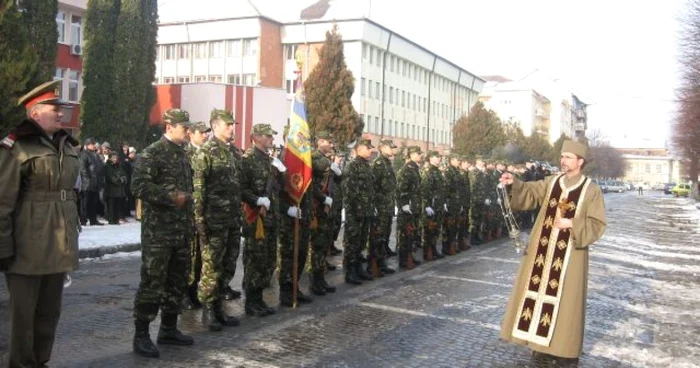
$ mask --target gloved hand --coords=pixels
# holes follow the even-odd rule
[[[283,162],[276,157],[273,157],[272,160],[272,165],[277,168],[280,173],[282,173],[286,172],[287,169],[286,166],[282,163]]]
[[[338,165],[334,162],[333,162],[330,167],[330,168],[337,176],[341,176],[342,173]]]
[[[257,206],[261,206],[265,207],[266,210],[269,210],[271,203],[269,198],[265,197],[259,197],[256,203]]]
[[[430,217],[434,216],[435,214],[434,210],[430,207],[426,207],[425,210],[426,214]]]
[[[500,206],[502,202],[500,198],[497,199],[497,204]]]
[[[491,202],[491,200],[487,198],[488,199],[485,199],[484,203],[486,204],[484,205],[490,206]]]
[[[464,213],[464,208],[462,205],[460,208],[460,214]]]
[[[378,216],[378,212],[377,208],[374,208],[374,216],[377,217]]]
[[[448,208],[447,204],[444,204],[444,210],[445,212],[449,212],[448,209]]]
[[[333,200],[332,198],[327,196],[324,201],[324,204],[328,206],[332,206]]]
[[[407,203],[406,205],[402,206],[401,209],[404,213],[412,214],[411,209],[410,211],[410,207]]]
[[[290,206],[287,212],[287,215],[293,218],[301,218],[301,214],[299,208],[295,206]]]
[[[4,272],[7,271],[14,260],[15,257],[13,256],[9,256],[11,257],[1,258],[0,259],[0,272]]]

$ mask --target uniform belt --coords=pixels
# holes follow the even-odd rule
[[[29,201],[58,201],[77,200],[77,196],[73,189],[69,190],[64,190],[53,192],[25,192],[21,195],[23,199]]]

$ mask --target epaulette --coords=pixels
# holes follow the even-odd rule
[[[10,134],[0,141],[0,145],[8,149],[11,149],[14,145],[16,141],[16,137],[14,133],[10,133]]]

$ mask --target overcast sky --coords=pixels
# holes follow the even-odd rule
[[[331,0],[346,8],[355,8],[350,17],[363,14],[477,75],[500,75],[516,80],[537,69],[577,92],[589,105],[589,130],[599,129],[617,146],[625,139],[645,142],[651,145],[662,145],[669,133],[674,111],[674,89],[678,81],[677,54],[678,19],[685,6],[685,0],[643,1],[623,0],[437,0],[414,2],[398,0]],[[298,16],[298,9],[316,1],[312,0],[254,0],[254,4],[264,13],[273,8],[272,17],[288,10],[290,19]],[[212,9],[212,18],[221,13],[214,4],[233,4],[236,0],[161,0],[161,16],[172,15],[183,3],[198,4],[199,10],[205,4]]]

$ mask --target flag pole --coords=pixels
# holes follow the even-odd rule
[[[292,303],[292,308],[296,310],[297,306],[298,274],[299,239],[299,228],[300,224],[299,219],[300,206],[301,198],[296,204],[299,212],[295,218],[294,229],[294,237],[293,260],[293,280]],[[301,87],[302,73],[303,60],[298,49],[295,56],[298,69],[296,72],[297,74],[297,79],[295,83],[297,84],[297,89]]]

